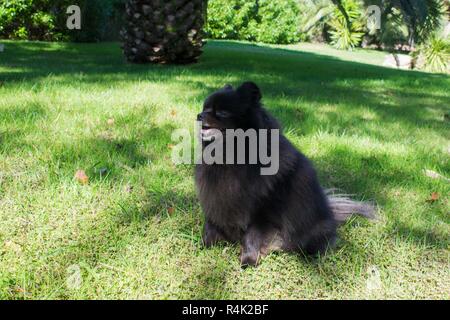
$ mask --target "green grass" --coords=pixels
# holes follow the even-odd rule
[[[423,174],[426,168],[450,178],[450,124],[443,116],[450,111],[450,80],[448,76],[389,69],[362,63],[380,59],[379,53],[356,52],[338,57],[330,50],[298,51],[295,47],[278,48],[240,43],[210,41],[199,64],[184,66],[126,65],[117,44],[64,44],[7,42],[0,59],[0,299],[118,298],[122,299],[217,298],[291,299],[340,298],[445,298],[450,298],[449,248],[450,218],[449,198],[450,184],[443,179],[433,179]],[[287,137],[316,163],[323,186],[341,188],[359,199],[374,199],[378,204],[381,218],[375,223],[356,218],[340,229],[340,240],[336,249],[317,259],[282,253],[269,255],[258,268],[241,270],[238,259],[239,247],[224,246],[206,250],[200,247],[202,216],[195,194],[192,166],[173,166],[170,159],[171,132],[177,128],[192,128],[192,122],[208,94],[227,83],[238,84],[245,80],[255,81],[263,90],[265,106],[283,123]],[[74,265],[82,272],[81,286],[66,286]],[[89,185],[81,185],[73,179],[77,169],[84,169],[90,178]],[[433,192],[440,194],[436,202],[427,201]],[[99,173],[101,168],[107,168],[106,176]]]
[[[286,48],[295,50],[299,50],[310,53],[315,53],[319,52],[324,55],[330,55],[340,59],[369,64],[375,65],[382,66],[385,58],[388,54],[387,52],[355,48],[352,51],[348,50],[340,50],[336,49],[330,45],[325,44],[313,43],[305,43],[301,43],[284,46]],[[281,47],[279,46],[273,46],[276,47]]]

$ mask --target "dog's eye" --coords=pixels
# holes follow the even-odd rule
[[[217,111],[216,114],[217,117],[223,118],[227,118],[231,116],[231,113],[230,113],[226,111]]]

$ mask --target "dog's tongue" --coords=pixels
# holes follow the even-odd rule
[[[220,132],[218,129],[212,128],[203,128],[200,133],[202,141],[211,141],[214,139],[215,139],[219,138]]]
[[[201,136],[202,140],[207,141],[211,141],[213,139],[214,135],[214,129],[202,129],[201,132]]]

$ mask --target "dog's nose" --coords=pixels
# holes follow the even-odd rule
[[[203,118],[203,113],[199,113],[197,116],[197,121],[203,121],[204,117]]]

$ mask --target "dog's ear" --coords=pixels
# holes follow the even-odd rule
[[[261,92],[259,88],[255,83],[251,82],[244,82],[237,90],[238,93],[244,98],[248,99],[252,102],[254,102],[259,103],[262,97],[262,96]]]
[[[228,84],[226,84],[223,89],[226,90],[233,90],[233,89],[232,85]]]

